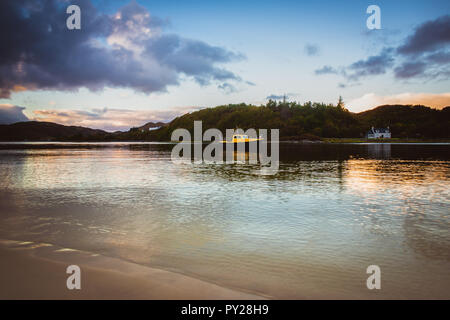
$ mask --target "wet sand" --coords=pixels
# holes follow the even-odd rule
[[[7,299],[262,299],[263,297],[233,290],[200,280],[172,272],[147,267],[117,259],[70,249],[59,248],[49,244],[40,244],[29,242],[2,240],[0,244],[0,300]],[[67,278],[71,275],[66,273],[66,268],[73,263],[81,268],[81,290],[68,290],[66,284]]]

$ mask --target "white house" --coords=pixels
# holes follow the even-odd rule
[[[145,128],[145,127],[140,129],[141,132],[151,131],[156,130],[162,127],[160,126],[156,127],[151,127]]]
[[[391,138],[391,133],[389,127],[385,128],[376,128],[372,127],[367,133],[366,136],[368,139],[387,138]]]

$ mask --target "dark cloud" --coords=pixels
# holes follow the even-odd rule
[[[418,26],[410,36],[405,39],[404,43],[397,47],[388,47],[383,49],[378,55],[374,55],[362,60],[355,62],[348,66],[337,69],[330,66],[325,66],[315,71],[317,75],[334,73],[343,76],[348,82],[355,82],[362,78],[384,74],[392,70],[396,79],[448,79],[450,76],[450,15],[444,15],[434,20],[428,21]],[[340,87],[346,86],[341,82]]]
[[[418,61],[420,62],[406,62],[399,66],[394,69],[395,77],[400,78],[410,78],[418,75],[422,75],[425,72],[426,68],[426,64],[422,62]]]
[[[0,34],[2,41],[0,60],[0,97],[9,97],[11,91],[44,89],[67,90],[75,90],[81,87],[97,90],[107,87],[125,87],[148,93],[166,90],[167,86],[179,84],[181,74],[188,76],[204,86],[214,81],[241,81],[240,76],[217,65],[243,59],[244,56],[201,41],[183,38],[177,35],[164,33],[165,22],[150,15],[148,11],[134,1],[119,10],[116,15],[110,16],[97,12],[90,0],[75,0],[70,3],[79,5],[82,13],[81,22],[81,30],[68,30],[66,26],[66,4],[56,0],[17,0],[0,2]]]
[[[361,83],[360,82],[356,82],[346,83],[341,82],[339,83],[338,83],[337,87],[343,89],[347,88],[361,85]]]
[[[385,48],[380,54],[376,55],[370,56],[366,59],[359,60],[346,67],[342,67],[338,69],[328,65],[326,65],[321,68],[315,70],[315,75],[333,74],[337,74],[342,76],[348,80],[348,81],[355,82],[362,78],[369,76],[377,75],[386,73],[394,64],[394,59],[392,53],[393,50],[389,48]],[[348,86],[341,82],[338,86],[341,88]]]
[[[228,83],[225,82],[225,83],[218,85],[218,88],[228,94],[236,92],[238,90],[232,84]]]
[[[266,97],[267,100],[283,100],[284,98],[288,98],[287,97],[283,95],[278,95],[272,94]]]
[[[397,48],[397,53],[399,57],[403,58],[403,62],[398,66],[394,70],[395,77],[401,79],[419,78],[432,79],[440,77],[446,79],[450,76],[450,15],[445,15],[434,20],[426,22],[420,25],[415,29],[414,33],[405,40],[404,44]]]
[[[442,47],[442,46],[450,43],[450,15],[444,15],[434,20],[426,22],[417,27],[412,35],[407,38],[404,44],[397,49],[398,53],[403,54],[423,54],[424,52],[433,51]]]
[[[345,76],[350,80],[357,80],[363,77],[384,74],[388,69],[392,67],[394,63],[394,59],[392,55],[392,49],[385,49],[378,55],[370,56],[364,60],[360,60],[352,64],[346,68],[345,72]]]
[[[242,54],[237,54],[223,49],[223,48],[209,45],[201,41],[182,38],[174,34],[160,36],[144,42],[145,48],[144,55],[151,59],[153,56],[163,66],[173,69],[177,72],[192,76],[199,83],[203,85],[209,84],[211,80],[217,80],[221,81],[228,80],[234,80],[241,81],[240,77],[229,71],[215,66],[216,63],[226,63],[241,60],[245,58]]]
[[[309,56],[316,56],[318,55],[320,50],[319,51],[319,46],[314,44],[307,44],[306,46],[305,44],[304,50],[305,54]]]
[[[0,104],[0,124],[9,124],[19,122],[26,121],[30,120],[23,114],[24,107],[10,105]]]
[[[326,65],[321,68],[315,70],[315,74],[317,75],[330,74],[336,74],[339,72],[334,68],[330,66]]]
[[[394,74],[396,78],[401,79],[419,78],[428,79],[432,79],[439,78],[448,79],[450,75],[450,52],[438,52],[431,54],[415,59],[411,62],[408,60],[406,60],[401,64],[394,69]]]
[[[294,97],[300,95],[296,93],[289,93],[282,95],[272,94],[266,97],[266,100],[281,100],[285,99],[288,100]]]
[[[443,64],[447,64],[450,63],[450,52],[447,51],[447,52],[440,51],[429,55],[427,56],[427,60],[431,63]]]

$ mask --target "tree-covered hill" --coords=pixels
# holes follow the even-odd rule
[[[311,140],[323,138],[362,138],[371,127],[390,127],[393,138],[429,139],[450,138],[450,107],[438,110],[423,106],[395,105],[385,105],[360,113],[349,112],[340,101],[337,105],[308,102],[304,104],[300,104],[293,102],[280,102],[270,101],[265,105],[258,106],[243,104],[233,104],[204,109],[177,117],[168,124],[158,123],[150,123],[138,128],[132,128],[126,132],[116,132],[112,133],[80,127],[69,127],[51,123],[30,121],[7,125],[0,125],[0,141],[142,141],[169,141],[174,130],[178,128],[186,128],[193,134],[194,121],[198,120],[202,121],[203,131],[212,128],[219,128],[224,134],[226,129],[280,129],[280,140],[299,140],[306,139]],[[149,130],[149,127],[161,126],[161,129]]]
[[[385,127],[389,126],[393,137],[408,138],[450,138],[450,106],[440,110],[434,109],[419,105],[414,106],[408,105],[384,105],[367,111],[355,114],[356,119],[366,128],[373,126],[376,127]]]
[[[389,105],[381,106],[371,110],[359,113],[353,113],[348,111],[341,102],[337,105],[307,102],[303,104],[269,101],[266,105],[257,106],[242,104],[221,106],[214,108],[209,108],[184,115],[175,119],[165,127],[148,134],[146,139],[155,140],[170,140],[172,131],[178,128],[184,128],[193,133],[193,122],[200,119],[203,124],[203,130],[210,128],[218,128],[224,133],[227,128],[240,128],[245,130],[249,128],[262,129],[269,129],[276,128],[280,129],[280,140],[312,139],[316,137],[329,138],[353,138],[364,137],[366,132],[372,127],[390,127],[393,137],[402,138],[450,138],[450,107],[440,110],[422,106]]]
[[[246,130],[250,128],[259,129],[272,129],[276,128],[280,129],[280,137],[284,139],[300,139],[306,136],[310,138],[314,136],[321,137],[347,137],[358,136],[361,129],[357,120],[352,113],[341,106],[336,106],[311,102],[301,105],[294,103],[277,103],[273,101],[269,101],[268,105],[258,106],[242,104],[219,106],[215,108],[209,108],[184,115],[175,119],[165,127],[150,133],[151,138],[158,140],[169,140],[172,132],[177,128],[185,128],[193,133],[193,122],[196,120],[201,120],[203,125],[203,130],[211,128],[216,128],[221,130],[224,134],[226,129],[231,129],[240,128]]]

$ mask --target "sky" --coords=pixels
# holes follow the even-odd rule
[[[384,104],[421,104],[436,108],[450,106],[450,0],[370,1],[351,0],[333,1],[258,1],[150,0],[9,0],[0,2],[0,124],[28,120],[50,121],[68,125],[79,125],[112,131],[123,130],[152,121],[169,121],[179,115],[202,108],[232,103],[265,104],[269,98],[280,99],[285,95],[291,101],[336,103],[341,94],[349,111],[358,112]],[[81,12],[81,30],[69,30],[66,25],[68,5],[79,5]],[[368,29],[366,22],[371,15],[365,11],[371,4],[380,7],[380,29]]]

